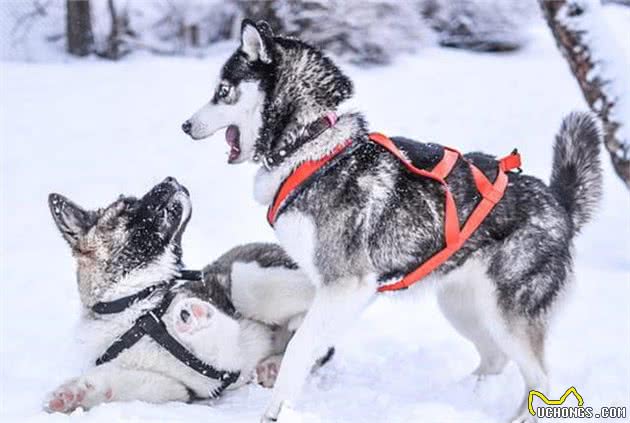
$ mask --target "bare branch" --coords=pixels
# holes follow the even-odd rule
[[[575,77],[590,108],[599,116],[603,123],[605,148],[609,151],[614,170],[630,190],[630,122],[628,103],[628,86],[624,88],[625,82],[616,80],[623,77],[627,69],[615,72],[612,68],[619,57],[603,57],[614,40],[607,32],[607,28],[599,13],[601,6],[597,1],[586,2],[582,0],[539,0],[544,16],[556,40],[558,47],[567,61]],[[614,56],[619,56],[623,53],[619,51]]]
[[[52,1],[50,0],[43,3],[39,0],[36,0],[31,3],[34,8],[21,16],[17,18],[15,23],[10,33],[13,39],[12,46],[14,47],[22,43],[38,19],[47,16],[47,9]],[[21,32],[21,36],[17,34]]]

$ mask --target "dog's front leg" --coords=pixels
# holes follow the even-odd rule
[[[315,360],[321,356],[325,349],[334,344],[336,338],[353,320],[367,304],[374,295],[376,288],[375,277],[351,277],[323,284],[317,291],[312,305],[308,311],[302,324],[288,345],[273,392],[271,401],[261,421],[265,423],[277,421],[278,416],[283,405],[290,405],[298,396]]]

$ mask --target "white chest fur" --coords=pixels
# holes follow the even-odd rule
[[[300,267],[306,274],[314,285],[318,286],[322,284],[321,274],[317,268],[315,261],[316,248],[317,242],[316,228],[311,217],[297,211],[287,211],[280,215],[277,220],[274,227],[276,235],[281,245],[289,255]]]

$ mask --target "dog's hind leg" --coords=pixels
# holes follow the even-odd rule
[[[84,375],[63,384],[52,393],[44,407],[47,412],[56,412],[69,413],[80,407],[85,409],[89,409],[99,404],[114,401],[130,401],[137,400],[155,403],[160,403],[170,401],[186,401],[190,399],[188,391],[184,385],[166,376],[153,372],[142,370],[123,369],[111,363],[89,369]]]
[[[522,401],[517,412],[511,421],[514,423],[529,423],[537,421],[536,417],[530,414],[528,408],[528,395],[531,390],[536,390],[544,393],[548,393],[548,378],[544,361],[544,351],[545,331],[544,327],[533,324],[525,319],[521,319],[521,321],[515,321],[505,333],[502,345],[505,349],[507,353],[517,364],[524,380],[525,384],[525,390]]]
[[[473,343],[480,356],[480,362],[473,374],[479,377],[501,373],[508,361],[508,357],[493,336],[493,327],[498,315],[496,298],[489,279],[485,274],[485,269],[474,261],[465,265],[462,270],[453,275],[449,275],[445,280],[439,282],[438,303],[444,315],[458,332]]]
[[[444,314],[459,333],[473,342],[480,355],[480,364],[473,373],[480,376],[500,373],[510,358],[517,364],[525,382],[525,394],[517,413],[512,421],[516,423],[526,423],[535,422],[536,418],[529,413],[527,399],[530,389],[547,393],[548,381],[544,363],[544,351],[545,327],[525,317],[505,312],[499,307],[493,282],[481,272],[467,265],[463,266],[461,272],[449,274],[438,291],[438,303]]]
[[[344,328],[349,327],[352,322],[373,297],[376,291],[376,284],[375,277],[364,278],[356,277],[351,277],[321,285],[317,291],[312,305],[306,315],[303,322],[290,342],[283,360],[275,385],[271,401],[263,417],[261,422],[275,422],[283,405],[290,405],[298,396],[315,360],[333,344]]]
[[[548,395],[548,380],[545,364],[545,344],[548,320],[571,277],[571,248],[566,239],[567,230],[562,225],[563,220],[551,214],[545,214],[541,212],[541,216],[536,216],[531,225],[504,241],[502,248],[498,249],[490,259],[488,270],[498,294],[501,325],[497,325],[497,340],[510,359],[516,362],[526,385],[521,404],[514,420],[519,423],[536,421],[535,417],[530,414],[527,405],[528,394],[532,389]]]

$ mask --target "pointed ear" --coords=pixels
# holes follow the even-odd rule
[[[86,211],[63,196],[55,193],[51,193],[48,199],[49,207],[53,218],[64,239],[69,243],[72,248],[76,248],[81,237],[85,235],[94,222],[93,216],[90,212]]]
[[[248,57],[252,61],[260,60],[264,63],[271,63],[271,58],[269,53],[266,39],[263,32],[259,30],[254,22],[248,19],[244,19],[242,23],[241,32],[241,49]]]

